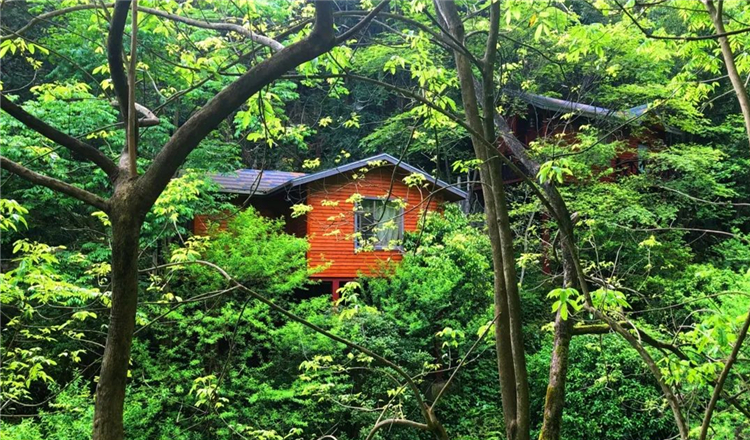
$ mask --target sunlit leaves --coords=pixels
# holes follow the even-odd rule
[[[167,220],[172,223],[176,223],[181,215],[184,218],[190,218],[194,213],[189,204],[199,199],[201,192],[208,189],[209,183],[204,174],[191,170],[187,170],[184,174],[178,178],[172,179],[156,201],[152,210],[154,214]]]
[[[547,297],[555,300],[552,305],[552,312],[554,313],[559,311],[560,316],[563,320],[567,320],[572,309],[573,313],[580,311],[583,307],[583,298],[575,288],[556,288],[548,293]]]
[[[208,236],[203,236],[195,235],[188,238],[184,244],[184,246],[174,248],[169,262],[176,263],[183,263],[199,260],[205,252],[210,243],[211,238]]]
[[[1,42],[0,43],[0,58],[4,57],[9,51],[13,56],[17,53],[22,54],[27,53],[33,55],[38,51],[42,54],[47,55],[49,54],[49,50],[43,47],[28,41],[20,37],[13,39],[7,39]]]
[[[458,348],[460,343],[462,342],[465,337],[465,333],[463,331],[451,328],[452,327],[446,327],[438,332],[434,335],[439,339],[443,340],[442,347],[443,348],[449,347]]]
[[[4,272],[0,284],[0,303],[8,318],[4,323],[3,354],[3,373],[0,377],[0,387],[3,400],[11,399],[21,401],[31,398],[30,389],[38,383],[50,386],[55,382],[49,370],[58,364],[53,358],[71,354],[70,359],[76,362],[80,361],[79,351],[67,352],[59,342],[65,340],[79,340],[86,335],[79,326],[85,321],[96,319],[98,314],[85,308],[103,297],[98,290],[71,283],[61,269],[61,263],[56,255],[65,250],[62,246],[54,247],[27,240],[19,240],[14,243],[11,269]],[[16,215],[27,212],[12,200],[2,199],[3,215]],[[59,312],[70,309],[69,313]],[[0,219],[0,225],[6,222]]]
[[[359,119],[359,115],[355,112],[351,113],[350,118],[343,123],[344,128],[359,128],[360,126]]]
[[[195,404],[198,407],[205,406],[212,409],[217,409],[223,407],[229,400],[219,394],[218,383],[216,376],[212,374],[205,376],[199,377],[195,379],[189,393],[190,395],[194,394],[196,399]]]
[[[630,308],[630,304],[628,302],[624,293],[620,291],[607,288],[600,288],[590,293],[593,306],[605,312],[614,312],[621,311],[624,309]]]
[[[46,83],[32,87],[30,90],[43,102],[48,102],[56,100],[86,99],[92,97],[89,93],[91,88],[86,83],[71,83],[67,84],[59,83]]]
[[[310,205],[302,204],[295,204],[291,206],[291,212],[290,217],[295,218],[300,217],[309,213],[313,211],[314,207]]]
[[[285,104],[299,98],[296,84],[288,81],[279,81],[270,87],[250,98],[247,102],[247,107],[237,112],[234,122],[238,129],[237,134],[247,130],[246,138],[252,142],[264,142],[270,147],[282,144],[290,144],[304,148],[307,138],[316,132],[305,124],[290,124],[284,110]],[[331,121],[323,121],[322,127]]]
[[[17,202],[17,201],[10,199],[0,198],[0,231],[7,232],[11,230],[18,232],[18,224],[28,228],[28,225],[24,216],[29,211]]]
[[[547,183],[556,182],[561,185],[565,180],[566,176],[573,176],[573,172],[570,168],[570,163],[568,159],[559,159],[552,161],[547,161],[540,166],[537,176],[538,180],[542,183]]]

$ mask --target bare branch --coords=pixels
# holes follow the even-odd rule
[[[622,321],[618,323],[624,327],[630,327],[644,343],[663,351],[669,351],[681,360],[690,360],[686,354],[676,346],[659,340],[638,328],[632,322]],[[582,335],[605,334],[612,332],[611,326],[605,322],[598,324],[580,324],[574,325],[571,329],[571,334],[574,336]]]
[[[128,109],[128,97],[129,97],[127,77],[124,67],[124,63],[122,58],[124,29],[130,6],[130,0],[124,0],[115,3],[114,11],[111,20],[107,43],[107,55],[111,78],[113,87],[119,103],[121,113],[124,120],[127,121]]]
[[[0,94],[0,107],[13,117],[21,122],[29,128],[69,150],[74,153],[79,155],[92,162],[98,166],[112,179],[116,178],[119,170],[114,162],[108,158],[105,154],[94,147],[58,130],[32,115],[19,106],[9,100],[4,96]]]
[[[721,202],[717,202],[708,200],[693,196],[678,190],[664,186],[660,185],[655,185],[655,187],[672,192],[676,193],[688,199],[707,204],[716,206],[739,207],[750,207],[750,203],[736,203],[728,201]]]
[[[106,200],[92,193],[64,182],[35,172],[15,162],[0,156],[0,166],[4,169],[32,183],[46,187],[53,190],[70,196],[106,212],[109,212],[109,205]]]
[[[402,22],[410,26],[420,29],[435,39],[435,41],[454,50],[458,51],[470,58],[475,65],[479,65],[478,60],[470,53],[466,47],[455,42],[455,41],[445,37],[428,26],[416,20],[414,20],[403,15],[390,13],[379,13],[379,17],[397,20]],[[341,11],[334,14],[336,16],[360,16],[365,15],[365,11]]]
[[[351,28],[336,38],[336,44],[340,44],[345,42],[356,34],[364,27],[371,22],[373,18],[381,12],[389,3],[390,0],[384,0],[377,6],[368,14],[361,20]]]
[[[15,34],[19,35],[24,33],[39,22],[44,21],[53,17],[70,13],[77,11],[93,9],[99,8],[99,6],[95,4],[85,4],[83,5],[78,5],[62,9],[56,10],[33,17],[27,24],[15,31]],[[3,41],[12,37],[8,34],[0,36],[0,41]]]
[[[420,423],[405,419],[387,419],[379,422],[374,426],[368,434],[365,440],[371,440],[377,431],[385,427],[396,426],[402,426],[415,428],[417,429],[429,431],[430,429],[428,425]]]
[[[138,127],[148,127],[155,126],[159,125],[160,121],[158,117],[153,112],[143,105],[136,102],[134,105],[136,112],[144,116],[138,120]]]
[[[727,32],[727,31],[720,30],[717,34],[697,36],[665,36],[655,35],[643,27],[633,15],[621,4],[616,0],[614,0],[615,4],[620,8],[643,34],[645,36],[650,39],[667,40],[690,41],[697,41],[724,38],[728,36],[750,32],[750,27],[740,29]]]
[[[285,48],[281,43],[269,37],[255,33],[240,25],[231,23],[221,22],[212,22],[197,20],[191,18],[168,13],[160,10],[149,8],[140,7],[137,9],[146,13],[193,26],[207,29],[229,31],[238,33],[257,43],[268,47],[276,52],[280,51]]]

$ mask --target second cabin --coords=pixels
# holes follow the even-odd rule
[[[307,237],[310,247],[307,256],[309,266],[324,268],[313,276],[330,289],[336,299],[338,287],[362,274],[372,274],[400,261],[402,257],[402,242],[405,231],[416,231],[426,212],[440,210],[444,203],[462,201],[468,196],[465,192],[387,154],[381,154],[314,174],[250,169],[241,169],[235,173],[211,176],[222,192],[233,194],[236,205],[253,206],[261,215],[271,218],[285,218],[286,232],[301,237]],[[211,218],[199,215],[194,218],[194,233],[206,234]],[[217,218],[221,228],[225,227],[227,221]]]

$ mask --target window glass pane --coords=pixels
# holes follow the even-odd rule
[[[357,231],[359,234],[358,247],[369,246],[373,246],[376,248],[385,248],[398,246],[403,228],[403,218],[400,207],[393,202],[385,204],[383,201],[367,199],[362,201],[359,209],[357,213]]]
[[[396,245],[392,242],[399,239],[399,235],[400,229],[398,221],[400,212],[392,203],[383,208],[383,206],[379,209],[378,216],[379,223],[377,227],[377,231],[378,243],[382,246]]]

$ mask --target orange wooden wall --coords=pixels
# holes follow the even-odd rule
[[[398,171],[394,178],[392,166],[369,171],[362,179],[352,179],[350,174],[336,176],[309,184],[306,204],[314,208],[307,215],[307,232],[310,248],[308,255],[308,263],[312,268],[330,262],[331,266],[313,276],[316,278],[356,278],[359,272],[370,275],[383,267],[387,270],[389,266],[402,259],[402,254],[396,250],[355,251],[355,244],[351,236],[354,232],[354,205],[346,200],[356,193],[366,197],[382,197],[389,193],[392,181],[391,199],[396,198],[404,200],[407,204],[404,210],[404,231],[415,231],[424,214],[425,209],[432,210],[438,209],[444,199],[437,197],[429,198],[430,189],[409,187],[401,181],[406,175]],[[327,202],[338,202],[338,206],[330,206]]]

